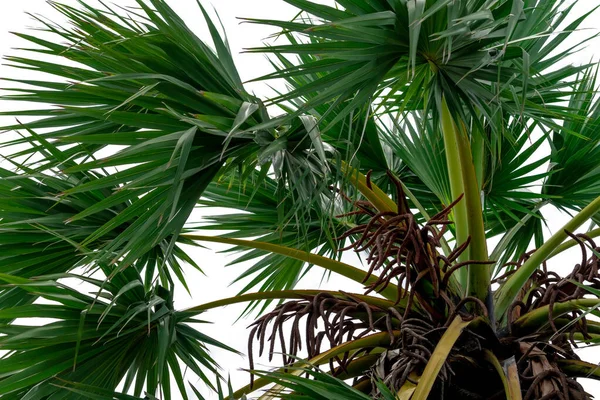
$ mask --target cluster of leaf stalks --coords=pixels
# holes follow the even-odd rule
[[[259,356],[263,353],[266,341],[270,342],[269,351],[269,360],[272,360],[276,341],[279,341],[284,365],[291,365],[302,348],[304,335],[304,345],[309,357],[314,357],[322,352],[322,346],[324,339],[332,348],[348,341],[362,337],[381,328],[386,329],[393,338],[394,332],[393,318],[403,320],[396,308],[390,307],[386,310],[366,303],[350,294],[344,294],[340,297],[335,297],[327,293],[322,293],[303,300],[287,302],[261,317],[253,324],[249,339],[250,366],[253,370],[253,342],[256,336],[259,342]],[[341,358],[335,357],[339,366],[344,369],[352,359],[348,353]],[[289,340],[285,341],[284,325],[287,321],[291,321]],[[300,323],[304,317],[305,330],[301,330]],[[331,363],[332,372],[334,370],[332,358]],[[267,328],[272,325],[271,329]]]
[[[338,354],[328,359],[331,375],[345,378],[352,378],[355,386],[377,398],[381,395],[376,383],[383,382],[387,388],[397,392],[407,385],[416,385],[452,320],[473,321],[453,347],[439,369],[435,385],[430,396],[462,396],[466,398],[504,398],[505,392],[498,379],[494,379],[490,356],[503,360],[517,371],[524,399],[591,399],[580,384],[561,369],[564,365],[580,361],[574,350],[576,339],[590,339],[586,314],[579,309],[554,311],[555,305],[588,298],[590,293],[583,285],[597,289],[600,285],[598,248],[593,240],[585,235],[567,233],[581,246],[582,260],[565,278],[547,269],[546,264],[534,273],[510,307],[507,328],[490,322],[490,310],[481,300],[463,294],[452,275],[462,267],[477,264],[492,264],[494,261],[458,260],[468,247],[470,240],[458,245],[450,254],[443,255],[440,250],[447,227],[452,224],[449,215],[462,196],[420,225],[406,198],[401,182],[388,174],[397,191],[397,210],[380,212],[368,201],[354,201],[340,191],[341,197],[355,205],[356,210],[338,217],[354,217],[360,222],[337,239],[341,243],[351,241],[341,251],[353,250],[358,253],[366,252],[368,268],[363,283],[375,274],[379,274],[365,289],[365,295],[325,292],[284,303],[252,323],[248,345],[250,369],[254,369],[254,342],[258,341],[258,354],[262,355],[268,346],[269,361],[273,358],[278,343],[284,366],[295,366],[303,347],[311,360],[324,352],[324,343],[329,348],[337,348],[371,334],[384,333],[390,337],[385,346],[366,347]],[[398,286],[396,301],[380,299],[374,303],[368,293],[384,291],[390,284]],[[509,271],[492,282],[500,283],[516,272],[534,252],[527,252],[516,262],[504,265]],[[529,323],[537,311],[548,321],[542,325]],[[366,186],[371,189],[370,175],[366,175]],[[481,380],[466,376],[474,371]]]

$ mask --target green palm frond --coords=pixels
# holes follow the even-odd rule
[[[271,382],[279,385],[287,389],[286,391],[277,393],[278,398],[291,400],[302,399],[327,400],[340,400],[344,399],[359,400],[363,400],[372,399],[369,395],[364,393],[358,389],[349,385],[341,379],[332,376],[316,368],[305,368],[301,370],[307,377],[297,376],[290,374],[267,372],[256,372],[257,375],[262,376]],[[381,383],[377,386],[382,389],[381,400],[394,400],[397,396]]]
[[[360,107],[352,115],[333,125],[326,123],[321,125],[330,125],[322,133],[323,141],[334,147],[345,160],[353,162],[360,162],[362,168],[376,172],[383,172],[388,168],[387,163],[388,159],[378,133],[377,126],[370,107]],[[298,91],[307,85],[323,77],[322,68],[312,69],[306,65],[319,61],[319,57],[309,53],[299,54],[295,64],[282,54],[275,53],[272,65],[275,70],[274,75],[281,74],[290,91]],[[344,104],[337,105],[335,112],[328,112],[329,105],[321,104],[308,111],[311,115],[323,121],[333,122],[338,112],[343,110]],[[302,103],[314,97],[314,93],[306,92],[298,99],[290,99],[291,104],[287,106],[283,103],[278,103],[279,107],[287,113],[295,113],[298,109],[302,109]],[[300,44],[293,35],[286,32],[285,36],[292,44]],[[285,70],[294,70],[294,73],[286,74]]]
[[[254,153],[259,147],[249,134],[239,133],[266,118],[258,100],[247,94],[241,84],[228,49],[207,16],[206,22],[212,33],[216,52],[195,36],[171,8],[162,0],[147,2],[140,0],[138,4],[144,14],[123,16],[109,9],[97,9],[83,3],[80,10],[57,2],[50,3],[71,22],[72,27],[65,28],[40,20],[53,39],[45,40],[38,36],[20,35],[23,39],[42,48],[34,50],[34,58],[8,57],[9,64],[19,68],[37,71],[66,82],[14,80],[32,86],[26,89],[15,89],[18,93],[4,96],[5,100],[47,103],[58,107],[34,111],[15,111],[3,115],[32,116],[40,118],[31,122],[9,126],[4,129],[27,130],[30,134],[5,145],[29,144],[24,150],[15,150],[9,157],[15,160],[36,154],[28,166],[35,172],[61,170],[67,174],[105,170],[110,172],[68,190],[58,192],[67,199],[75,193],[87,193],[97,190],[109,191],[104,195],[111,204],[129,202],[132,206],[117,213],[122,224],[145,225],[134,232],[124,230],[100,252],[92,256],[100,263],[118,263],[122,269],[145,254],[160,241],[171,238],[166,254],[171,252],[177,236],[205,188],[220,171],[226,160],[231,166]],[[58,55],[58,61],[40,61],[36,55]],[[50,152],[47,143],[63,151],[60,158]],[[108,156],[102,155],[114,145],[122,147]],[[82,67],[67,66],[67,62],[75,62]],[[88,214],[105,210],[94,208]],[[94,235],[102,236],[99,229]],[[65,44],[57,44],[57,38]]]
[[[298,215],[294,199],[290,196],[281,199],[277,180],[268,176],[262,176],[256,171],[241,182],[236,178],[222,182],[214,182],[206,190],[199,204],[204,213],[210,213],[213,207],[228,209],[229,213],[217,215],[205,215],[202,223],[195,228],[205,230],[232,231],[222,236],[230,238],[243,238],[254,237],[263,242],[282,245],[310,252],[318,250],[318,254],[337,259],[337,245],[334,238],[342,233],[344,229],[342,222],[327,216],[334,211],[344,213],[340,208],[334,209],[333,198],[324,198],[309,208],[309,212]],[[232,261],[230,265],[253,260],[253,265],[241,274],[235,281],[249,280],[240,292],[244,293],[256,287],[261,291],[291,290],[310,267],[303,262],[260,250],[252,250]],[[244,249],[237,246],[227,251],[237,252]]]
[[[65,391],[68,391],[75,395],[83,396],[88,399],[95,400],[104,400],[108,399],[115,400],[157,400],[157,398],[151,395],[147,394],[144,397],[132,396],[125,394],[116,392],[112,390],[100,388],[95,386],[86,385],[72,382],[65,381],[57,383],[57,386],[61,386]]]
[[[600,155],[600,148],[598,144],[600,140],[600,109],[597,94],[597,68],[585,71],[582,75],[581,82],[576,88],[576,92],[569,100],[569,107],[573,113],[581,116],[581,120],[568,121],[562,129],[553,130],[550,142],[551,146],[550,165],[552,173],[544,183],[544,193],[553,196],[552,203],[563,209],[579,210],[600,195],[600,190],[598,176],[599,172],[597,160]],[[578,132],[579,136],[568,135],[570,131]]]
[[[442,204],[448,204],[453,201],[450,191],[443,138],[440,131],[429,121],[422,123],[422,113],[412,113],[395,119],[391,128],[384,125],[382,132],[385,141],[391,148],[395,157],[399,160],[419,179],[421,185],[411,187],[411,180],[406,172],[398,174],[401,180],[407,184],[432,215],[440,211]]]
[[[2,274],[0,279],[7,284],[20,288],[29,294],[41,297],[51,303],[22,305],[0,311],[0,319],[4,321],[18,318],[21,323],[1,323],[0,348],[10,352],[0,360],[0,368],[3,377],[0,381],[0,394],[9,399],[63,397],[67,394],[61,387],[63,380],[113,391],[124,381],[123,392],[131,390],[137,397],[143,392],[171,399],[171,378],[176,382],[179,393],[187,399],[182,366],[189,369],[212,388],[212,384],[206,373],[217,374],[217,365],[208,354],[207,345],[233,350],[198,331],[192,325],[204,322],[192,318],[191,314],[174,310],[172,292],[157,285],[147,292],[139,275],[129,268],[125,273],[110,282],[81,278],[99,292],[93,297],[61,283],[56,279],[78,277],[64,274],[28,279]],[[20,324],[41,315],[54,320],[35,327]]]
[[[379,103],[389,110],[432,110],[438,117],[442,97],[446,97],[453,114],[460,115],[462,120],[481,115],[492,120],[499,109],[514,115],[530,117],[550,126],[557,126],[551,117],[570,119],[568,109],[559,104],[566,94],[561,88],[569,88],[569,82],[582,68],[569,66],[552,71],[550,67],[570,55],[570,50],[556,55],[551,52],[584,20],[585,16],[566,27],[563,22],[570,8],[564,1],[512,0],[491,3],[482,0],[473,2],[423,1],[392,2],[381,0],[365,2],[337,0],[338,8],[303,0],[285,0],[309,16],[298,21],[250,20],[254,22],[275,26],[300,38],[288,44],[250,50],[280,55],[291,54],[303,55],[318,54],[317,58],[266,76],[266,78],[309,75],[318,70],[320,77],[273,99],[278,102],[305,97],[301,110],[309,110],[325,104],[344,105],[343,110],[335,112],[332,123],[340,121],[353,111],[381,95]],[[553,37],[547,33],[565,30]]]
[[[527,126],[514,119],[504,128],[509,134],[496,138],[487,131],[488,139],[482,153],[485,158],[478,163],[482,170],[480,183],[482,192],[484,219],[489,237],[503,234],[526,216],[539,210],[552,196],[540,193],[542,183],[552,172],[539,172],[548,162],[550,157],[539,156],[541,147],[547,139],[544,134],[532,143],[531,138],[537,125]],[[440,210],[442,204],[448,204],[452,201],[443,137],[440,131],[420,113],[408,113],[399,121],[394,121],[392,129],[383,124],[382,133],[385,142],[405,167],[399,175],[401,179],[427,209],[429,213],[434,214]],[[530,220],[529,227],[535,225],[536,232],[541,233],[541,215],[538,211],[537,218]],[[529,246],[532,236],[526,241],[520,234],[518,239],[525,243],[520,255]],[[411,173],[419,178],[417,182],[411,178]]]
[[[119,239],[126,235],[135,241],[139,235],[138,228],[144,225],[144,206],[149,210],[156,208],[153,204],[164,191],[151,191],[134,204],[130,196],[143,194],[144,190],[137,190],[126,194],[117,186],[106,186],[98,183],[111,177],[100,170],[67,174],[46,172],[39,172],[22,165],[17,165],[21,173],[0,169],[0,245],[3,254],[0,260],[0,272],[26,278],[44,275],[70,272],[78,268],[88,272],[100,270],[107,276],[112,276],[115,270],[109,262],[98,261],[98,253],[106,251],[106,258],[118,258],[117,252],[107,249],[115,246]],[[173,287],[176,279],[187,288],[183,270],[184,264],[199,268],[195,261],[182,249],[181,244],[192,244],[184,239],[169,236],[155,242],[131,264],[145,276],[145,285],[148,290],[154,279],[159,279],[165,287]],[[24,296],[20,288],[7,288],[0,291],[0,308],[7,308],[35,300],[34,296]],[[65,160],[66,165],[73,165],[62,151],[44,141],[38,150],[53,155],[58,160]],[[80,191],[80,187],[88,185],[89,189]],[[142,247],[136,242],[136,248]]]

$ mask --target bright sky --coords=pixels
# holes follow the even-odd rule
[[[273,19],[291,19],[296,13],[295,9],[280,0],[213,0],[212,2],[221,18],[226,30],[231,47],[243,80],[248,80],[271,71],[270,66],[263,55],[249,54],[240,54],[244,49],[261,45],[262,41],[276,30],[254,24],[240,23],[239,17]],[[211,249],[191,251],[192,256],[198,261],[208,276],[202,275],[192,270],[188,271],[188,281],[193,290],[191,298],[184,290],[176,293],[176,306],[181,309],[225,297],[235,296],[241,285],[229,286],[230,282],[244,269],[244,265],[225,268],[228,258],[213,251],[223,248],[211,245]],[[10,1],[4,0],[0,6],[0,52],[2,56],[16,54],[11,48],[19,47],[23,42],[9,33],[13,31],[22,32],[36,24],[26,12],[34,13],[59,23],[63,20],[42,0],[30,0]],[[203,332],[220,340],[242,352],[246,352],[248,332],[245,328],[252,320],[243,320],[233,324],[245,306],[231,306],[202,315],[202,319],[216,321],[213,325],[202,327]],[[226,372],[230,372],[234,387],[240,387],[248,382],[248,375],[238,369],[247,367],[247,358],[216,350],[214,355]],[[170,4],[202,38],[209,38],[195,0],[169,0]],[[338,279],[321,284],[321,274],[315,271],[300,283],[300,288],[313,288],[319,286],[332,289],[342,287],[347,291],[360,290],[355,283]],[[584,63],[593,59],[598,60],[600,40],[595,40],[572,61],[576,63]],[[569,19],[575,19],[598,3],[592,0],[583,0],[578,2]],[[556,269],[563,273],[562,265],[573,265],[573,257],[578,260],[579,256],[577,252],[565,255],[554,263]],[[554,213],[548,227],[551,232],[555,232],[566,222],[567,216]],[[595,349],[587,349],[581,353],[587,361],[600,363],[600,352]],[[260,96],[269,92],[263,84],[251,84],[247,87]],[[590,393],[600,395],[600,384],[586,381],[584,385]],[[590,32],[579,32],[565,46],[576,44],[582,38],[588,36]],[[1,110],[22,108],[23,104],[11,104],[3,101],[0,105]],[[14,76],[15,71],[1,65],[0,77]],[[593,29],[598,18],[590,18],[585,28]],[[134,4],[133,0],[118,0],[118,4],[122,6]],[[67,4],[77,5],[77,0],[61,0]],[[0,116],[0,126],[10,122]],[[21,71],[18,75],[23,78],[27,75]],[[210,398],[209,390],[202,390]],[[321,3],[334,3],[327,0]]]

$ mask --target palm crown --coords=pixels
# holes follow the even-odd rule
[[[600,294],[598,229],[575,233],[587,221],[597,222],[600,214],[598,101],[596,94],[596,64],[566,65],[563,61],[579,48],[556,51],[589,14],[565,24],[571,7],[561,0],[337,0],[334,7],[306,0],[284,0],[299,10],[293,21],[247,20],[276,27],[285,43],[248,50],[269,53],[274,72],[257,79],[282,79],[289,89],[263,100],[245,91],[227,43],[200,3],[213,46],[198,38],[164,0],[137,0],[138,8],[131,9],[50,3],[70,21],[67,27],[37,19],[46,35],[17,34],[33,45],[31,57],[6,57],[13,67],[40,72],[40,80],[6,79],[18,83],[4,99],[48,104],[46,108],[1,113],[19,119],[5,131],[18,131],[21,137],[2,141],[6,156],[0,182],[0,349],[9,351],[0,361],[0,393],[8,399],[151,398],[202,396],[186,376],[187,369],[224,397],[218,364],[209,354],[209,345],[237,351],[202,333],[202,312],[229,304],[248,303],[245,314],[258,313],[248,333],[251,384],[228,395],[233,398],[251,395],[274,383],[260,398],[365,399],[589,399],[576,378],[600,376],[596,365],[580,360],[573,348],[599,343],[600,324],[595,321]],[[238,296],[178,311],[172,297],[175,289],[200,290],[183,272],[187,265],[201,269],[188,248],[202,242],[224,243],[243,253],[234,263],[253,262],[237,280],[246,282]],[[319,268],[364,285],[363,292],[294,289],[309,268]],[[543,235],[547,204],[574,214],[571,220],[551,237]],[[565,275],[549,271],[545,262],[575,245],[582,250]],[[204,217],[200,225],[189,222],[195,207],[208,212],[214,207],[228,208],[232,213]],[[255,358],[281,356],[281,370],[257,371]],[[48,317],[54,320],[31,329],[22,319]],[[351,266],[341,254],[356,251],[363,261]],[[73,288],[74,280],[92,287],[92,294]],[[54,56],[43,62],[36,55]]]

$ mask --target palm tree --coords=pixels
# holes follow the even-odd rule
[[[577,378],[600,378],[598,366],[580,359],[574,348],[600,343],[600,287],[598,229],[578,230],[587,221],[600,222],[600,110],[596,90],[597,64],[567,65],[563,62],[581,47],[560,48],[591,12],[566,24],[571,7],[563,0],[337,0],[335,7],[308,0],[284,0],[299,10],[293,21],[247,20],[277,27],[284,43],[248,50],[269,53],[274,71],[260,79],[283,79],[289,89],[263,100],[245,91],[226,41],[199,2],[213,46],[198,38],[164,0],[137,0],[138,8],[94,7],[82,1],[78,7],[49,2],[70,21],[65,27],[38,18],[42,33],[16,34],[33,45],[32,57],[6,57],[13,67],[40,72],[40,80],[12,79],[19,84],[4,100],[32,102],[48,106],[1,113],[19,119],[2,130],[19,132],[19,138],[3,140],[4,167],[0,169],[0,348],[0,395],[7,399],[162,399],[202,397],[188,375],[196,376],[225,399],[259,394],[263,399],[590,399]],[[233,263],[252,262],[237,280],[246,282],[239,295],[183,310],[175,308],[174,290],[202,290],[184,276],[186,266],[201,269],[189,247],[209,242],[222,243],[244,253]],[[238,390],[226,389],[209,346],[235,350],[202,332],[202,312],[234,303],[248,303],[244,315],[258,315],[248,331],[251,384]],[[294,289],[310,268],[349,278],[365,288],[361,292]],[[543,232],[551,205],[573,217],[551,237]],[[547,262],[573,246],[582,251],[561,274],[548,269]],[[281,369],[261,372],[254,360],[262,355],[281,358]],[[198,207],[206,216],[214,206],[230,210],[192,225],[189,215]],[[361,261],[343,256],[356,251]]]

